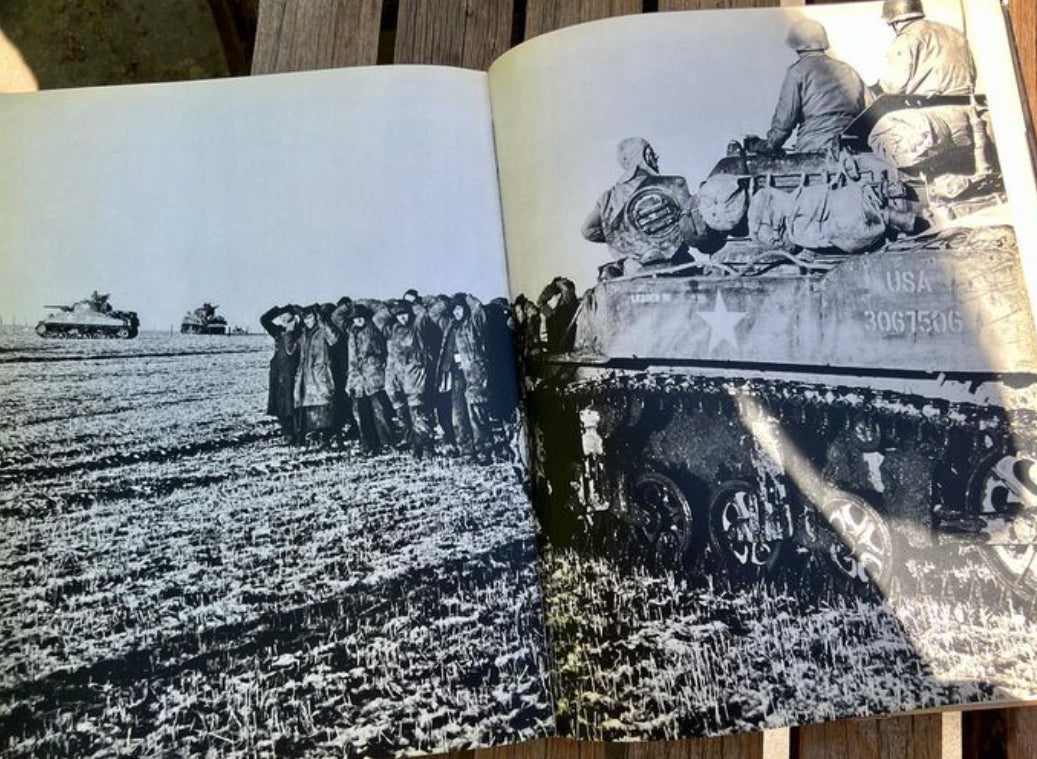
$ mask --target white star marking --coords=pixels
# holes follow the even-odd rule
[[[710,329],[708,348],[710,352],[717,346],[726,341],[732,347],[736,349],[740,346],[735,331],[736,326],[746,317],[746,312],[729,311],[723,299],[722,293],[718,290],[716,300],[712,311],[700,311],[696,314],[707,323]]]

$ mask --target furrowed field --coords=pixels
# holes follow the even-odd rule
[[[903,586],[886,596],[874,589],[853,589],[826,581],[805,588],[801,577],[739,585],[709,566],[679,575],[620,567],[608,558],[589,556],[571,548],[551,548],[542,553],[544,594],[555,659],[556,708],[561,730],[583,738],[601,740],[660,739],[798,724],[996,698],[1032,699],[1037,667],[1031,655],[1037,644],[1033,605],[1021,603],[996,581],[974,552],[943,549],[920,551],[905,559]]]
[[[135,341],[42,341],[34,335],[0,336],[0,752],[11,757],[85,755],[329,756],[386,754],[390,745],[433,751],[542,736],[552,715],[545,682],[540,600],[533,571],[533,537],[528,508],[506,465],[479,467],[446,459],[419,463],[399,453],[366,460],[344,452],[289,449],[264,414],[269,340],[264,337],[194,337],[143,335]]]

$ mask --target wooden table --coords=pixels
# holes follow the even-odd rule
[[[401,63],[439,64],[483,69],[509,48],[525,39],[568,25],[611,16],[645,12],[726,7],[755,7],[804,4],[800,2],[773,0],[261,0],[251,70],[255,74],[358,65]],[[720,738],[646,744],[580,744],[560,739],[487,750],[459,753],[482,759],[756,759],[840,759],[847,756],[880,759],[1037,759],[1037,707],[1027,707],[846,721],[780,731]],[[1032,113],[1037,114],[1037,0],[1012,0],[1010,9]]]

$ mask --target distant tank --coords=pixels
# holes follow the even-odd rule
[[[936,540],[980,546],[993,572],[1017,592],[1037,598],[1037,345],[1012,227],[1004,223],[1004,189],[978,149],[933,157],[946,168],[900,172],[870,152],[864,139],[877,115],[867,110],[847,134],[843,146],[863,180],[882,187],[891,209],[919,217],[918,228],[907,234],[892,227],[880,242],[859,253],[759,245],[742,224],[733,226],[713,255],[682,264],[616,272],[584,294],[565,340],[531,361],[537,384],[531,395],[534,475],[545,533],[562,540],[580,525],[618,525],[652,564],[683,565],[707,554],[736,575],[758,576],[786,566],[793,555],[817,558],[843,580],[889,582],[911,548]],[[845,165],[825,154],[760,155],[736,142],[712,174],[735,177],[751,189],[773,187],[792,194],[813,176],[827,182]],[[891,109],[884,97],[875,108]]]
[[[217,306],[206,302],[201,307],[187,313],[184,318],[181,325],[181,333],[186,334],[221,335],[228,334],[228,325],[225,318],[216,314]]]
[[[109,295],[94,291],[91,296],[72,305],[50,305],[44,307],[57,310],[37,324],[36,331],[39,336],[46,338],[108,338],[129,339],[136,338],[139,330],[139,320],[136,312],[115,310],[108,302]]]

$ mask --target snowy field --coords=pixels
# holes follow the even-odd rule
[[[679,575],[619,567],[615,561],[566,547],[543,551],[544,594],[557,667],[554,682],[560,731],[595,740],[661,739],[755,729],[998,698],[1033,698],[1037,683],[1037,627],[1032,606],[1022,606],[994,577],[974,552],[943,549],[920,550],[906,562],[898,590],[887,595],[826,582],[808,587],[792,572],[782,580],[737,585],[709,567]]]
[[[324,756],[442,750],[539,737],[550,721],[529,509],[506,464],[483,468],[444,459],[417,463],[400,453],[366,460],[343,453],[293,450],[283,445],[264,413],[270,341],[264,336],[203,337],[144,335],[133,341],[44,341],[31,335],[0,335],[0,753],[11,757],[87,755]]]

